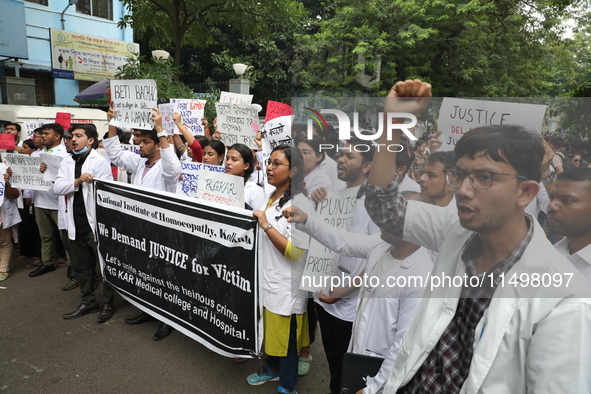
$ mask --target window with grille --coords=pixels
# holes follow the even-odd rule
[[[82,13],[93,16],[107,19],[112,20],[112,0],[80,0],[76,5],[76,11]]]

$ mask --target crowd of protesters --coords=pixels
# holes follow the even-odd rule
[[[278,393],[295,393],[298,377],[306,375],[312,367],[311,347],[318,325],[329,367],[330,393],[340,393],[346,352],[383,359],[380,369],[359,393],[557,393],[591,393],[591,346],[586,331],[591,323],[591,301],[587,294],[591,277],[591,176],[589,143],[553,135],[542,136],[512,125],[478,127],[462,136],[452,152],[440,152],[439,132],[426,133],[411,147],[408,136],[402,145],[410,148],[397,153],[371,148],[363,150],[354,149],[368,141],[355,138],[334,145],[335,129],[316,131],[312,139],[294,129],[294,146],[280,145],[264,160],[260,133],[257,137],[258,151],[241,144],[225,146],[219,139],[223,129],[193,137],[176,113],[174,119],[181,133],[170,138],[162,127],[162,115],[154,108],[152,130],[131,130],[131,134],[111,126],[101,142],[105,154],[98,153],[99,136],[93,124],[74,124],[66,131],[57,123],[46,124],[14,149],[21,154],[35,156],[44,153],[64,157],[51,191],[18,190],[10,186],[11,168],[1,167],[5,182],[0,249],[0,281],[8,278],[13,245],[18,242],[21,257],[34,257],[29,276],[35,278],[67,265],[65,291],[81,288],[81,303],[62,318],[71,320],[98,311],[97,323],[107,322],[113,315],[115,291],[104,281],[100,304],[94,294],[100,283],[93,185],[94,178],[114,179],[174,194],[184,160],[224,166],[227,173],[244,178],[246,208],[252,210],[259,227],[258,256],[262,273],[265,366],[245,379],[251,386],[279,380]],[[309,244],[312,237],[339,255],[332,276],[343,284],[309,294],[299,289]],[[394,84],[385,103],[385,112],[421,114],[431,95],[431,86],[416,79]],[[355,188],[358,202],[347,228],[336,228],[315,217],[315,207],[334,192]],[[466,278],[460,285],[433,286],[433,279],[447,276]],[[158,341],[173,333],[173,328],[163,322],[153,338]],[[125,323],[140,324],[154,318],[144,311]],[[130,138],[139,148],[139,154],[121,148]],[[377,143],[398,143],[400,130],[388,141],[384,132]],[[326,152],[320,148],[326,141],[339,148]],[[10,123],[6,132],[20,132],[20,125]],[[406,283],[413,277],[414,285],[399,285],[402,278]],[[375,282],[355,281],[370,276]]]

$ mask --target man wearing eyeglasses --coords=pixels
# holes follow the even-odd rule
[[[455,146],[455,169],[446,171],[446,180],[455,190],[457,214],[447,209],[404,199],[398,192],[398,182],[395,176],[395,154],[383,151],[374,156],[373,167],[366,188],[366,207],[370,216],[383,231],[439,252],[431,278],[431,284],[405,337],[384,393],[574,393],[591,392],[591,343],[588,339],[588,330],[591,325],[591,300],[579,297],[589,296],[588,284],[572,264],[555,250],[534,218],[523,211],[535,197],[539,189],[544,149],[540,138],[517,126],[484,126],[466,133]],[[396,83],[386,100],[384,112],[420,113],[426,108],[431,86],[417,80]],[[389,142],[385,133],[378,143],[397,143],[400,132],[395,130]],[[451,279],[447,284],[434,280],[446,277]]]

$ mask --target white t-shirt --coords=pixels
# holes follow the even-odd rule
[[[565,237],[554,245],[556,249],[572,263],[590,282],[591,280],[591,244],[588,245],[574,254],[570,254],[570,246],[567,238]]]

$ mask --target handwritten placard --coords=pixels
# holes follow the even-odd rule
[[[70,128],[72,115],[71,113],[59,112],[56,113],[55,123],[57,123],[61,125],[64,129],[64,130],[68,130]]]
[[[176,193],[191,197],[197,197],[198,193],[198,186],[200,175],[205,171],[209,171],[225,173],[225,169],[223,166],[203,164],[204,163],[190,162],[181,162],[181,179],[177,184],[177,188]]]
[[[40,155],[42,162],[46,164],[46,169],[44,173],[43,173],[45,181],[51,181],[49,182],[55,181],[56,178],[63,159],[64,158],[58,155],[54,155],[42,153]]]
[[[249,95],[234,93],[227,92],[221,91],[220,98],[219,102],[223,103],[232,104],[243,104],[243,105],[252,103],[253,95]]]
[[[14,135],[10,134],[0,134],[0,149],[11,150],[9,149],[14,149],[16,142],[15,144],[15,139]]]
[[[329,277],[333,275],[336,269],[335,262],[338,256],[337,254],[313,238],[311,238],[310,244],[302,278],[299,289],[307,291],[327,290],[326,284],[330,285]],[[354,213],[357,202],[357,194],[359,187],[354,187],[334,192],[330,192],[327,198],[317,206],[316,213],[317,219],[322,220],[326,223],[336,228],[343,229],[347,229]]]
[[[488,125],[518,125],[541,133],[546,107],[545,105],[515,103],[511,102],[495,102],[491,101],[448,98],[444,98],[440,108],[438,123],[438,128],[442,133],[439,139],[443,141],[440,151],[449,151],[453,150],[458,140],[466,133],[476,127]]]
[[[23,122],[24,127],[26,134],[26,139],[32,139],[34,136],[34,130],[35,130],[42,127],[43,125],[47,123],[52,123],[49,121],[45,121],[40,120],[36,121],[27,121]]]
[[[140,149],[139,145],[127,144],[121,144],[122,149],[125,151],[129,151],[135,153],[139,155],[140,153]]]
[[[5,187],[4,177],[3,174],[0,177],[0,206],[2,206],[4,201]]]
[[[204,129],[201,120],[204,116],[204,111],[206,100],[188,99],[172,99],[170,102],[174,104],[174,112],[179,112],[181,116],[183,125],[187,128],[192,135],[204,135]]]
[[[216,103],[217,121],[218,128],[222,135],[222,141],[227,146],[237,143],[241,143],[246,145],[253,149],[257,148],[254,138],[256,133],[252,126],[253,122],[258,122],[258,112],[256,107],[251,105],[230,104]]]
[[[198,185],[197,198],[225,205],[241,208],[245,208],[244,197],[244,178],[228,174],[211,171],[205,171],[200,175]]]
[[[275,118],[265,123],[261,132],[261,134],[263,145],[262,150],[269,153],[276,147],[280,145],[292,145],[291,130],[293,116],[288,115]]]
[[[152,112],[152,108],[156,107],[158,95],[156,82],[153,80],[111,80],[110,82],[112,103],[116,113],[110,124],[119,127],[123,127],[139,129],[153,129]]]
[[[280,117],[286,116],[293,115],[293,108],[289,105],[274,101],[269,100],[267,104],[266,114],[265,119],[265,123],[273,119]]]
[[[161,113],[162,117],[162,126],[169,136],[174,135],[175,133],[175,123],[173,117],[174,110],[175,104],[159,104],[158,107]]]
[[[36,190],[46,191],[52,188],[52,182],[45,181],[43,173],[41,173],[40,168],[42,161],[42,157],[31,157],[26,155],[14,154],[7,154],[3,156],[6,160],[7,164],[12,170],[13,174],[11,178],[11,184],[14,188]]]

